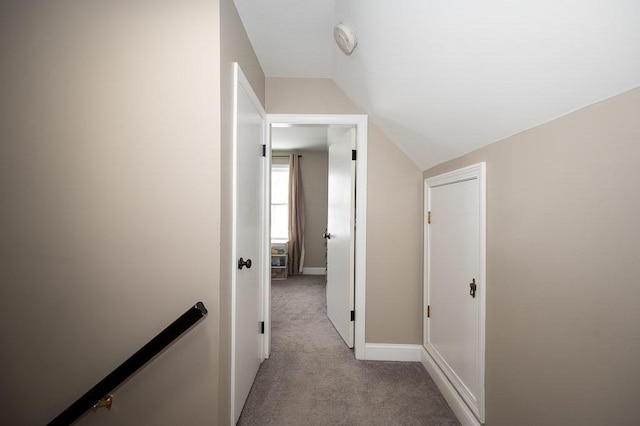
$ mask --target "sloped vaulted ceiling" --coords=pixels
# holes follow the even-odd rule
[[[599,101],[640,86],[640,0],[460,0],[455,2],[443,0],[234,0],[267,77],[332,78],[420,168],[424,169]],[[349,58],[341,53],[333,41],[332,28],[341,21],[355,29],[359,46]]]

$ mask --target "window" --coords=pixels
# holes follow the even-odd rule
[[[273,164],[271,176],[271,239],[289,239],[289,211],[288,207],[289,193],[289,168],[288,164]]]

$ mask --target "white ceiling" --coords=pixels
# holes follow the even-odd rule
[[[455,2],[443,0],[234,0],[266,76],[331,78],[420,168],[424,169],[625,91],[640,86],[640,0],[459,0]],[[343,55],[333,41],[332,27],[339,22],[348,23],[357,33],[358,46],[350,57]]]
[[[311,126],[271,127],[271,138],[272,150],[279,151],[318,150],[326,150],[328,142],[327,137],[328,125],[315,125]]]

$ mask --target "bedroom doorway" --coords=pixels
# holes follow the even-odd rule
[[[296,146],[271,145],[273,135],[284,129],[324,129],[325,134],[334,132],[343,133],[351,128],[354,135],[354,142],[357,159],[357,167],[353,177],[358,190],[353,202],[358,206],[354,213],[355,221],[358,225],[353,233],[350,243],[353,249],[352,264],[352,270],[346,272],[351,278],[353,290],[344,292],[347,297],[351,293],[351,300],[343,301],[348,308],[340,307],[346,312],[338,316],[343,327],[351,327],[353,343],[348,346],[353,346],[356,359],[363,359],[364,353],[365,290],[365,281],[366,265],[365,261],[366,249],[366,186],[367,166],[366,162],[367,142],[367,115],[309,115],[267,114],[267,136],[271,142],[267,144],[274,151],[295,151]],[[265,298],[265,353],[270,354],[271,342],[270,287]],[[324,147],[316,147],[328,153],[328,144],[325,137]],[[274,163],[282,161],[279,157],[283,154],[275,154]],[[313,270],[304,272],[318,273],[323,271]],[[309,269],[323,269],[317,267]],[[338,325],[334,324],[338,330]],[[271,159],[270,155],[266,156]]]

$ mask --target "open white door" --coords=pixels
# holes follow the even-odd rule
[[[425,348],[479,421],[484,423],[484,381],[485,297],[486,293],[485,272],[485,203],[484,162],[476,165],[428,179],[425,183],[425,206],[427,221],[425,228]]]
[[[354,319],[351,314],[354,309],[354,258],[354,229],[356,161],[351,157],[355,146],[355,129],[351,128],[347,130],[338,129],[338,135],[332,135],[334,129],[330,129],[329,140],[328,213],[327,222],[327,285],[326,289],[327,305],[327,314],[336,329],[344,340],[348,347],[352,348],[354,344]]]
[[[262,337],[261,330],[264,276],[266,254],[263,234],[264,196],[264,179],[266,164],[266,158],[262,156],[262,146],[264,142],[265,114],[261,105],[248,82],[239,67],[235,63],[234,110],[234,118],[233,201],[233,249],[234,259],[232,279],[232,368],[231,375],[232,425],[237,422],[262,360]]]

